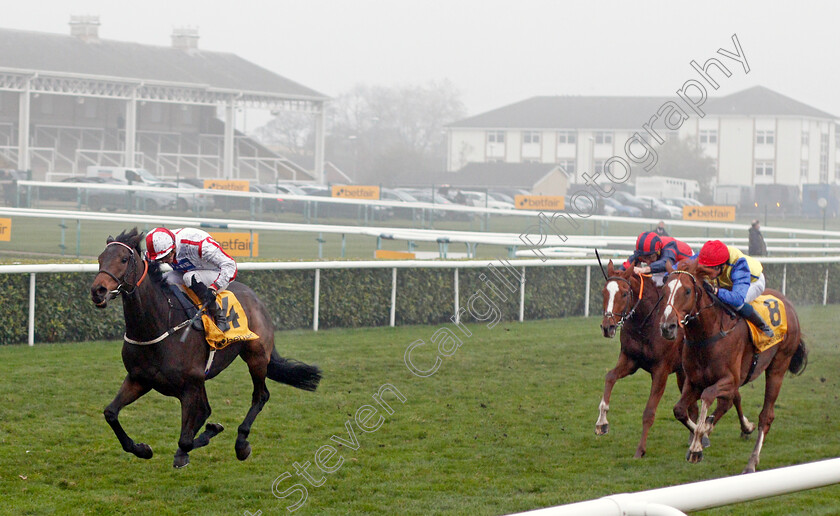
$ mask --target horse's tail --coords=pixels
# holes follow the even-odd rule
[[[799,345],[790,362],[788,369],[793,375],[800,375],[806,368],[808,361],[808,351],[805,345],[804,340],[800,340]]]
[[[267,376],[272,380],[292,386],[301,389],[309,391],[315,391],[322,377],[320,368],[315,365],[310,365],[294,360],[282,358],[276,350],[272,351],[270,361],[267,367]]]

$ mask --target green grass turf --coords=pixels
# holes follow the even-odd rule
[[[244,362],[238,361],[207,385],[214,421],[227,428],[205,448],[193,451],[189,467],[176,471],[171,466],[179,431],[180,412],[177,400],[151,393],[122,411],[121,422],[131,437],[152,447],[156,455],[148,462],[123,452],[101,414],[125,375],[116,342],[0,347],[0,514],[240,514],[284,514],[296,496],[281,500],[272,495],[272,482],[286,471],[294,474],[293,462],[312,462],[315,452],[335,435],[348,438],[344,425],[381,385],[391,382],[407,398],[404,404],[386,396],[394,410],[376,432],[364,433],[354,424],[359,449],[338,448],[345,462],[318,487],[309,486],[308,500],[296,514],[503,514],[603,496],[737,474],[746,463],[754,443],[741,440],[733,410],[718,425],[702,463],[693,466],[684,460],[688,433],[670,414],[679,394],[672,376],[652,430],[645,459],[632,459],[640,433],[641,415],[651,382],[644,371],[617,383],[611,403],[609,435],[598,437],[593,433],[605,373],[615,364],[619,341],[600,338],[596,318],[502,323],[492,329],[470,324],[473,335],[427,379],[408,372],[403,357],[408,344],[420,338],[431,344],[417,348],[413,356],[417,365],[430,366],[434,359],[433,326],[277,333],[280,354],[321,365],[325,375],[318,392],[308,393],[270,381],[272,397],[252,428],[252,458],[239,463],[232,450],[237,428],[249,406],[251,386]],[[840,354],[831,321],[840,314],[840,306],[802,308],[801,315],[811,353],[809,367],[802,377],[786,377],[776,409],[776,419],[763,450],[760,470],[835,457],[840,449],[837,419]],[[700,514],[836,514],[840,503],[840,487],[836,486],[713,510]],[[763,379],[742,389],[745,414],[756,422],[763,395]],[[295,477],[280,484],[282,491],[301,479]]]

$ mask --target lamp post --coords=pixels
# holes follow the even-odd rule
[[[818,207],[822,210],[822,215],[823,221],[822,228],[824,232],[826,229],[826,215],[827,199],[823,197],[820,197],[817,202]]]

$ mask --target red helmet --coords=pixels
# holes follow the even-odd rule
[[[641,255],[645,255],[657,253],[662,249],[663,245],[661,238],[654,232],[644,232],[639,235],[636,244],[636,251]]]
[[[724,264],[729,260],[730,255],[728,247],[721,240],[709,240],[703,246],[698,257],[698,262],[700,265],[712,267]]]
[[[165,257],[175,248],[175,235],[169,230],[165,228],[155,228],[146,235],[146,251],[148,259],[152,261],[156,261]]]

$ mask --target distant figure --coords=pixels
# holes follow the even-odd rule
[[[752,221],[749,231],[749,243],[748,254],[752,256],[767,256],[767,248],[762,234],[760,231],[760,221],[756,219]]]
[[[658,225],[654,230],[656,234],[660,236],[664,236],[668,237],[669,235],[665,229],[665,225],[664,221],[659,221]]]

